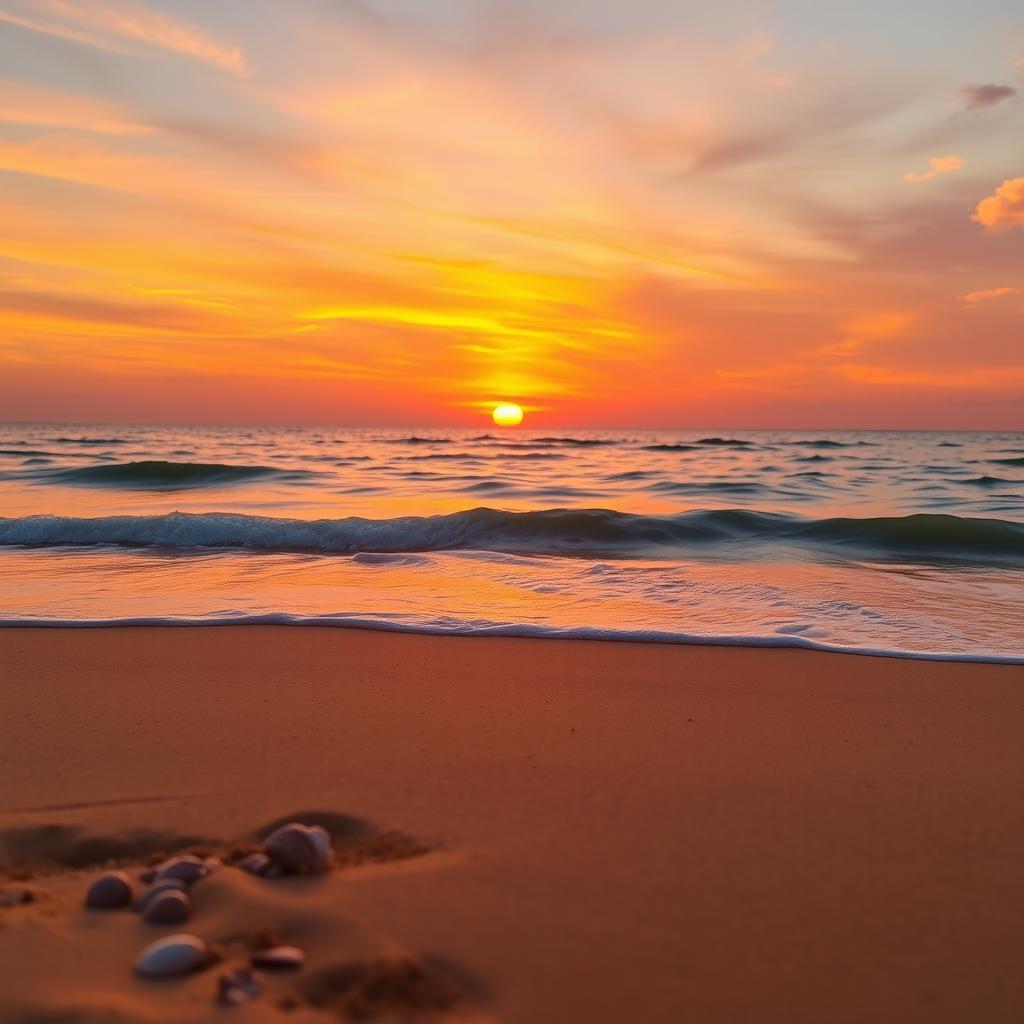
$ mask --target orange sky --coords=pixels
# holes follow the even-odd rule
[[[0,0],[0,419],[378,424],[474,424],[501,399],[522,403],[534,425],[1024,427],[1024,11],[1004,2],[953,3],[940,25],[921,0],[901,5],[902,21],[878,0],[833,13],[806,2],[729,3],[698,18],[663,0],[616,5],[404,0],[223,0],[215,6],[195,0]]]

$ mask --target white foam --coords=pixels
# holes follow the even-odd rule
[[[679,633],[645,629],[623,630],[489,622],[484,620],[419,622],[351,615],[297,615],[282,612],[217,618],[160,616],[84,620],[80,619],[14,618],[0,619],[0,628],[71,628],[264,626],[269,625],[326,627],[445,636],[483,637],[487,636],[683,645],[767,648],[797,648],[825,652],[907,660],[1024,665],[1024,657],[978,651],[966,653],[915,651],[877,647],[858,647],[824,643],[799,635],[732,636]]]

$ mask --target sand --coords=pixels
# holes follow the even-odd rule
[[[441,998],[426,1019],[558,1024],[581,1022],[987,1022],[1024,1020],[1024,668],[1009,666],[917,662],[800,651],[486,638],[445,638],[305,627],[227,627],[199,629],[0,630],[3,735],[0,744],[0,890],[31,890],[32,903],[0,910],[0,1019],[6,1024],[337,1020],[342,1013],[339,976],[354,963],[413,962]],[[277,821],[291,818],[328,825],[346,862],[325,878],[263,881],[229,866],[197,885],[191,932],[224,943],[232,967],[268,928],[307,950],[310,963],[299,977],[271,978],[265,996],[241,1010],[213,1006],[218,967],[181,981],[157,983],[134,978],[131,963],[145,943],[171,930],[147,926],[128,910],[101,914],[82,909],[84,889],[108,857],[138,865],[162,851],[197,845],[228,856]],[[401,1020],[409,986],[386,978],[368,1007]]]

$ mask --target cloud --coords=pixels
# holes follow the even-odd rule
[[[953,155],[939,157],[933,157],[929,159],[930,170],[920,174],[912,172],[905,173],[903,177],[906,182],[923,182],[962,169],[964,163],[962,159]]]
[[[39,0],[33,5],[23,1],[15,6],[24,10],[0,10],[0,20],[30,30],[117,52],[126,52],[121,40],[134,41],[196,59],[235,74],[245,74],[248,70],[246,60],[240,48],[215,38],[199,26],[151,9],[130,0],[103,2],[99,0]]]
[[[200,324],[197,311],[165,303],[141,302],[129,303],[50,291],[28,291],[21,289],[0,289],[0,311],[28,315],[35,318],[65,320],[131,328],[156,329],[175,331],[193,329]]]
[[[1015,366],[936,368],[916,368],[900,369],[880,366],[856,365],[841,368],[840,372],[849,379],[860,383],[879,386],[916,387],[931,390],[942,389],[954,392],[974,390],[991,391],[1001,387],[1016,388],[1024,384],[1024,369]]]
[[[33,31],[90,46],[115,52],[126,52],[123,48],[112,44],[88,33],[66,26],[54,23],[42,22],[28,16],[15,12],[0,10],[0,23],[11,24],[29,31]]]
[[[1010,86],[991,84],[982,84],[978,85],[968,85],[961,87],[960,92],[965,97],[966,109],[971,110],[983,109],[994,106],[1005,100],[1017,95],[1017,90]]]
[[[1014,287],[1002,287],[997,289],[984,290],[972,292],[962,296],[962,301],[967,303],[974,304],[1010,296],[1024,294],[1020,288]]]
[[[996,189],[995,193],[979,202],[971,218],[991,231],[1002,231],[1017,227],[1024,227],[1024,176],[1006,180]]]
[[[913,84],[893,78],[869,87],[853,88],[838,75],[834,80],[823,79],[820,94],[783,89],[767,89],[763,82],[751,83],[751,91],[761,93],[766,100],[755,99],[751,95],[715,101],[698,120],[690,145],[695,147],[688,172],[719,172],[760,163],[784,161],[867,130],[906,107],[916,96]],[[668,141],[677,148],[681,144],[674,117]]]
[[[842,325],[844,336],[840,341],[829,344],[817,350],[820,354],[846,357],[859,355],[864,348],[872,343],[890,341],[904,337],[911,333],[920,319],[915,313],[903,312],[883,312],[873,314],[861,315]]]
[[[0,122],[55,128],[72,128],[79,131],[117,135],[147,133],[154,129],[137,122],[131,115],[109,104],[71,93],[46,89],[7,79],[0,79]]]

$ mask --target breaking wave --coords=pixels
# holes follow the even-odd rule
[[[1024,523],[923,513],[901,517],[807,519],[788,515],[732,509],[688,512],[672,516],[638,515],[598,509],[515,512],[478,508],[446,515],[373,520],[359,518],[304,520],[221,513],[83,518],[52,516],[0,518],[0,546],[109,546],[224,549],[334,554],[389,553],[472,550],[529,554],[612,558],[694,556],[705,552],[728,558],[762,557],[766,549],[780,546],[809,555],[886,561],[937,562],[1024,567]]]

